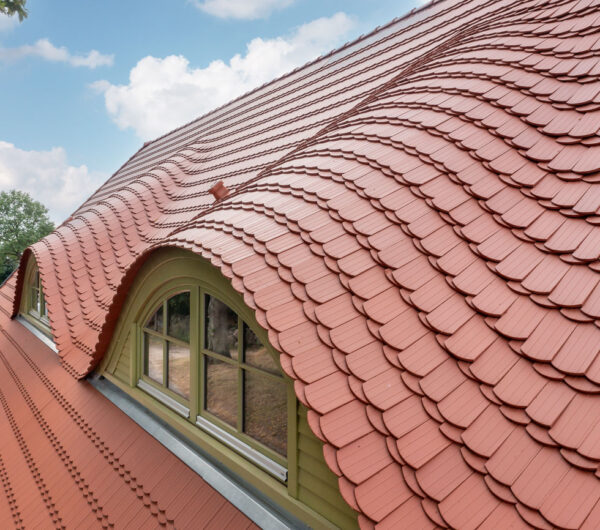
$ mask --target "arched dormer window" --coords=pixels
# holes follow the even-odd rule
[[[27,321],[45,334],[46,336],[51,337],[51,333],[47,307],[38,266],[34,257],[32,255],[27,264],[25,272],[20,308],[20,313]]]
[[[168,292],[142,321],[138,387],[155,397],[181,415],[193,421],[199,427],[280,480],[287,480],[288,390],[275,354],[264,346],[251,326],[209,286],[200,284]]]
[[[198,448],[230,476],[237,477],[280,509],[313,528],[356,528],[356,515],[340,496],[337,477],[328,468],[323,457],[323,444],[312,433],[307,421],[307,411],[296,398],[293,381],[282,372],[278,354],[269,343],[267,332],[259,326],[254,313],[219,270],[206,260],[190,252],[174,249],[160,249],[150,256],[138,272],[130,287],[108,350],[97,372]]]

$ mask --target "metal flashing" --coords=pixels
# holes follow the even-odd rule
[[[153,397],[180,415],[185,418],[189,418],[190,409],[181,404],[174,399],[144,381],[140,379],[137,384],[138,388],[139,388]]]
[[[285,467],[280,465],[242,441],[201,416],[197,416],[196,425],[211,435],[230,447],[261,468],[274,476],[280,480],[285,481],[287,480],[288,471]]]
[[[58,350],[53,340],[51,339],[37,328],[25,319],[22,315],[19,315],[14,319],[21,324],[29,331],[33,334],[47,346],[55,353],[58,354]]]
[[[93,386],[143,429],[192,469],[205,481],[255,523],[265,530],[275,530],[307,528],[304,524],[289,514],[276,513],[273,508],[269,506],[246,488],[243,487],[211,462],[189,443],[178,436],[166,425],[145,408],[105,378],[96,376],[87,379]]]

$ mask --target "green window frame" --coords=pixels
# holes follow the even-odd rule
[[[190,289],[190,312],[200,315],[202,292],[214,295],[235,311],[252,329],[279,366],[279,354],[270,343],[268,332],[260,325],[252,306],[215,264],[198,255],[183,249],[165,248],[154,251],[140,267],[123,303],[113,336],[104,357],[96,371],[192,444],[219,469],[226,469],[228,474],[241,482],[242,487],[250,487],[271,503],[296,517],[312,528],[356,528],[356,514],[340,496],[337,476],[329,470],[323,456],[323,444],[312,432],[307,422],[306,411],[296,396],[293,379],[283,372],[287,393],[287,457],[279,460],[287,470],[287,481],[277,477],[223,440],[223,431],[231,436],[233,443],[243,440],[201,412],[201,390],[198,385],[201,366],[201,352],[195,348],[201,344],[199,326],[190,326],[190,340],[191,348],[190,371],[196,382],[190,387],[190,399],[186,400],[175,394],[171,402],[190,410],[185,414],[179,413],[163,401],[170,395],[159,387],[148,385],[159,397],[139,388],[142,371],[143,328],[151,315],[169,296]],[[255,454],[261,455],[273,462],[267,455],[256,449]],[[218,429],[216,434],[209,433],[211,428]],[[205,419],[208,426],[199,426]]]
[[[138,387],[216,439],[280,481],[287,482],[288,456],[288,423],[296,419],[290,419],[289,390],[280,367],[277,353],[259,337],[260,332],[243,315],[244,310],[224,293],[217,291],[210,286],[191,283],[166,288],[159,301],[140,318],[138,353]],[[171,329],[172,312],[171,301],[187,296],[189,312],[187,330],[184,335]],[[186,387],[179,372],[179,384],[175,383],[177,377],[172,377],[170,351],[174,348],[187,351],[189,372],[187,392],[181,390]],[[228,337],[217,339],[224,327],[223,316],[229,324]],[[226,346],[219,346],[224,340],[230,343]]]
[[[43,289],[42,281],[38,266],[35,258],[31,255],[26,268],[20,306],[20,313],[27,321],[38,329],[45,335],[52,338],[48,314],[48,310]]]

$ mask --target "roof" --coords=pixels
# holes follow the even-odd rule
[[[177,458],[86,382],[77,381],[61,367],[57,356],[18,322],[9,318],[15,282],[9,281],[0,291],[0,449],[0,527],[5,528],[31,528],[160,527],[181,528],[202,522],[205,528],[259,528]]]
[[[254,308],[309,414],[310,427],[323,442],[327,464],[338,475],[341,492],[366,528],[377,522],[383,528],[403,526],[501,527],[516,526],[597,528],[600,524],[600,358],[600,228],[600,6],[593,0],[437,1],[144,146],[54,233],[31,248],[39,264],[54,336],[64,367],[77,378],[90,373],[104,354],[129,285],[146,257],[160,245],[187,248],[210,260]],[[216,204],[208,190],[220,179],[234,192]]]

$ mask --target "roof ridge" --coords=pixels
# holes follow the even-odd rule
[[[397,74],[376,88],[349,110],[337,116],[313,135],[307,138],[294,148],[275,161],[264,168],[254,177],[244,182],[237,188],[231,191],[223,200],[216,202],[201,212],[184,225],[175,229],[168,234],[169,237],[194,225],[197,220],[217,209],[226,201],[246,191],[249,186],[267,175],[271,170],[285,161],[290,157],[313,143],[315,139],[325,134],[349,117],[353,115],[383,92],[396,83],[399,79],[418,66],[426,62],[432,57],[443,51],[466,35],[475,32],[475,25],[467,28],[460,29],[453,35],[423,55],[418,56],[408,64]],[[483,5],[497,3],[499,0],[488,0]],[[427,6],[446,0],[432,0]]]
[[[228,106],[234,104],[264,88],[303,70],[340,52],[355,45],[400,22],[409,19],[417,14],[427,10],[436,5],[450,1],[448,0],[431,0],[423,5],[412,9],[403,15],[395,18],[384,24],[376,27],[370,32],[362,34],[353,40],[347,42],[340,46],[301,65],[248,91],[197,117],[151,140],[145,141],[141,147],[122,164],[120,165],[118,169],[79,205],[67,219],[60,224],[57,228],[62,226],[71,219],[103,188],[122,170],[144,150],[153,144],[189,126],[194,123],[214,114],[222,110]]]
[[[372,31],[361,35],[352,40],[293,69],[258,86],[252,89],[193,119],[188,122],[165,133],[151,140],[146,141],[143,145],[128,161],[136,155],[143,149],[152,144],[186,127],[195,122],[207,117],[244,98],[264,88],[298,72],[307,68],[312,65],[324,60],[376,34],[401,21],[406,20],[417,14],[438,4],[450,1],[448,0],[432,0],[421,6],[411,9],[410,11],[401,16],[393,18],[392,20],[380,26],[375,27]]]

